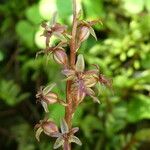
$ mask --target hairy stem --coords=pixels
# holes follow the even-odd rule
[[[76,57],[76,36],[77,24],[77,20],[76,5],[76,0],[73,0],[73,16],[72,31],[72,37],[70,41],[70,67],[73,68],[74,68]],[[69,129],[71,129],[72,123],[72,115],[73,111],[72,104],[71,89],[71,85],[72,81],[67,81],[66,92],[66,100],[68,105],[65,110],[65,119],[68,125]],[[71,144],[69,144],[68,140],[66,141],[68,146],[67,145],[67,150],[71,150]],[[64,149],[65,150],[65,146]]]

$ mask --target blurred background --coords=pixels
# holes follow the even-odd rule
[[[74,150],[150,150],[150,0],[77,0],[78,8],[83,10],[83,19],[88,20],[101,18],[103,22],[104,26],[98,25],[94,26],[98,39],[97,43],[91,35],[87,42],[83,43],[79,53],[83,53],[86,61],[86,69],[90,68],[91,64],[98,64],[100,67],[100,71],[108,77],[113,80],[113,86],[114,94],[108,89],[103,86],[100,90],[100,94],[99,98],[102,104],[94,104],[91,99],[87,97],[77,110],[73,121],[75,126],[80,126],[80,131],[77,135],[83,143],[82,148],[73,144]],[[36,53],[45,47],[44,42],[44,38],[40,36],[42,32],[40,25],[41,21],[50,19],[54,11],[58,11],[58,23],[68,24],[68,28],[71,29],[71,25],[72,7],[71,0],[1,0],[0,3],[0,149],[7,150],[50,150],[55,140],[43,134],[42,133],[40,144],[35,139],[34,126],[39,120],[44,118],[44,111],[40,104],[36,102],[35,95],[37,90],[41,85],[45,85],[52,82],[58,83],[58,87],[53,90],[58,93],[62,99],[65,99],[65,84],[59,81],[64,78],[60,72],[61,68],[52,59],[46,64],[46,58],[42,55],[35,59]],[[59,124],[59,120],[64,116],[64,108],[56,104],[49,107],[50,112],[48,115]],[[51,43],[55,42],[54,38]]]

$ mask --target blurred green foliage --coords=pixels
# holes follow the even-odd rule
[[[78,7],[83,9],[83,19],[91,19],[102,18],[104,26],[95,26],[96,33],[98,38],[98,42],[94,41],[93,37],[90,37],[87,42],[84,42],[80,51],[85,56],[87,69],[93,64],[98,64],[102,73],[113,79],[113,88],[114,94],[109,90],[104,87],[100,87],[100,93],[99,98],[102,103],[101,105],[93,104],[88,97],[82,105],[78,109],[74,117],[74,125],[80,127],[80,132],[78,136],[83,142],[83,147],[73,147],[77,150],[80,149],[88,150],[92,149],[97,150],[146,150],[150,149],[150,0],[144,0],[78,0]],[[0,4],[0,95],[0,149],[36,150],[34,149],[45,150],[52,149],[53,140],[43,135],[40,144],[35,140],[33,128],[38,121],[44,117],[43,110],[40,105],[35,103],[35,94],[39,86],[52,82],[58,83],[58,88],[54,88],[55,92],[59,93],[61,98],[65,98],[65,87],[64,83],[59,81],[64,78],[60,73],[60,67],[52,61],[46,63],[46,57],[40,56],[35,60],[35,55],[38,50],[45,47],[44,40],[40,35],[41,31],[40,22],[45,19],[49,19],[54,11],[58,10],[58,21],[65,24],[71,24],[71,15],[72,11],[71,4],[71,0],[42,0],[38,1],[28,0],[2,0]],[[50,111],[49,116],[59,123],[60,118],[64,115],[64,109],[60,106],[54,105],[49,107]]]

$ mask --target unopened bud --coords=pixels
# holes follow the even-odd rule
[[[43,122],[42,125],[42,126],[44,133],[50,136],[54,134],[55,133],[59,132],[58,129],[57,125],[53,122],[51,121],[45,121],[47,122]]]
[[[87,26],[81,26],[79,30],[79,34],[78,39],[80,43],[84,41],[88,38],[90,34],[89,27]]]
[[[59,49],[55,51],[53,56],[55,61],[60,64],[65,65],[67,64],[67,55],[64,50],[60,49]]]
[[[53,104],[57,102],[58,98],[57,94],[53,93],[54,92],[49,92],[45,97],[46,103],[49,104]]]

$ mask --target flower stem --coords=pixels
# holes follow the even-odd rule
[[[73,0],[73,16],[72,31],[72,37],[70,41],[70,68],[74,68],[76,57],[76,36],[77,24],[77,20],[76,5],[76,0]],[[68,105],[65,110],[65,119],[69,128],[70,129],[71,129],[72,123],[72,118],[73,112],[72,103],[71,88],[72,81],[70,79],[68,82],[67,80],[66,91],[66,100]],[[70,145],[68,140],[66,141],[68,146],[66,147],[68,147],[67,150],[71,150],[71,143]],[[65,150],[65,146],[64,149]]]

